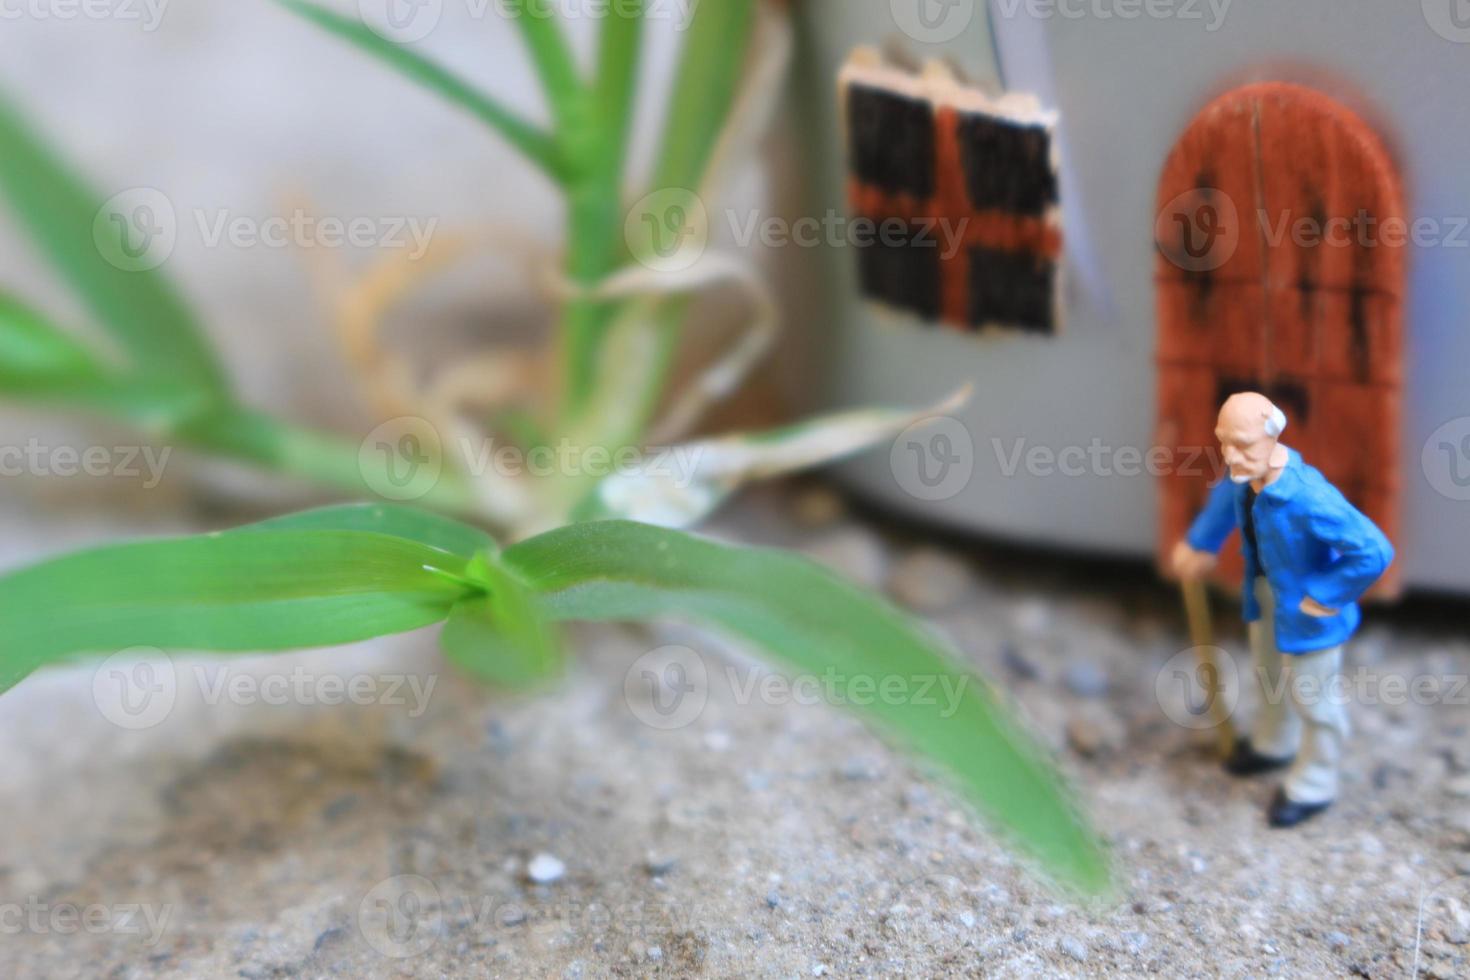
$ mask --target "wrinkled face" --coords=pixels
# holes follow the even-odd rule
[[[1238,484],[1265,479],[1268,474],[1272,455],[1278,440],[1267,435],[1265,430],[1266,414],[1269,410],[1269,402],[1264,413],[1261,406],[1252,402],[1232,400],[1221,410],[1215,434],[1221,445],[1223,460],[1229,469],[1230,480]]]

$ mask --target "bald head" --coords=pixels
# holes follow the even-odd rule
[[[1285,463],[1285,453],[1278,445],[1278,439],[1286,426],[1286,416],[1269,399],[1259,393],[1247,392],[1231,396],[1219,412],[1216,431],[1231,478],[1236,483],[1256,483],[1269,482]]]

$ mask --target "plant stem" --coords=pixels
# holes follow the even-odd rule
[[[678,188],[697,191],[733,104],[753,30],[757,0],[701,0],[694,10],[674,84],[660,153],[654,175],[654,190]]]
[[[546,0],[509,0],[508,9],[529,49],[559,131],[564,136],[577,127],[579,113],[586,89],[579,76],[568,45],[553,10],[549,9]]]
[[[623,250],[618,241],[623,217],[622,185],[626,164],[628,139],[634,115],[643,25],[643,0],[613,4],[600,34],[596,82],[587,99],[590,108],[581,131],[567,134],[567,145],[589,151],[577,183],[568,189],[567,274],[580,287],[592,288],[614,269]],[[618,304],[576,298],[567,305],[562,325],[563,361],[563,422],[574,419],[586,405],[593,389],[601,342]]]
[[[695,8],[684,45],[653,183],[654,190],[699,188],[734,101],[754,25],[755,0],[703,0]],[[635,431],[616,423],[600,428],[612,450],[639,441],[663,391],[677,338],[680,317],[687,304],[681,300],[665,304],[654,327],[658,363],[647,365],[600,365],[605,336],[620,306],[574,301],[567,306],[563,322],[565,422],[585,430],[580,416],[589,404],[608,404],[598,387],[611,386],[634,400],[639,426]],[[573,191],[569,211],[569,273],[575,281],[589,284],[612,269],[629,251],[624,243],[607,244],[617,231],[618,209],[610,213]],[[622,67],[620,78],[628,93],[610,96],[612,106],[631,106],[631,82],[620,45],[627,44],[611,22],[603,31],[604,70]],[[650,390],[631,391],[621,372],[633,372],[654,387]],[[601,193],[616,201],[617,183],[586,188],[589,199]],[[609,114],[616,121],[621,141],[626,141],[627,117]],[[606,158],[621,161],[625,155],[621,143],[608,145],[618,151]]]
[[[176,434],[180,440],[196,448],[237,459],[345,491],[353,496],[378,497],[373,485],[384,486],[375,470],[388,473],[389,461],[373,453],[361,453],[359,445],[330,434],[298,426],[250,410],[233,408],[199,419]],[[445,469],[433,486],[414,502],[428,508],[468,516],[477,516],[478,504],[469,483],[457,473]]]

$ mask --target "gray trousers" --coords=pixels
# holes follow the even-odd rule
[[[1282,784],[1289,799],[1302,804],[1328,803],[1337,797],[1340,762],[1349,731],[1346,707],[1346,686],[1336,683],[1342,664],[1342,645],[1305,654],[1283,654],[1276,648],[1274,628],[1275,600],[1265,577],[1257,577],[1255,591],[1263,617],[1247,626],[1262,703],[1252,727],[1251,742],[1256,752],[1275,757],[1297,756]]]

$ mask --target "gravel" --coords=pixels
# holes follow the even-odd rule
[[[292,670],[439,679],[424,712],[401,705],[208,704],[186,683],[169,718],[150,730],[119,730],[95,710],[90,666],[44,673],[0,699],[0,804],[8,815],[0,862],[0,908],[46,908],[0,946],[0,975],[8,977],[678,977],[880,977],[1411,976],[1452,977],[1470,973],[1470,843],[1463,793],[1464,706],[1355,704],[1340,804],[1294,832],[1269,831],[1262,815],[1274,781],[1228,779],[1211,757],[1209,736],[1170,723],[1155,698],[1155,679],[1173,652],[1190,646],[1173,592],[1139,566],[1073,571],[1066,559],[973,547],[962,558],[982,576],[934,626],[976,640],[958,652],[991,673],[1066,769],[1116,857],[1117,892],[1094,903],[1074,903],[1041,883],[940,784],[837,709],[737,698],[725,671],[749,669],[739,650],[687,635],[710,670],[707,704],[683,726],[663,730],[643,722],[624,699],[624,680],[642,655],[668,642],[662,634],[621,627],[575,627],[568,640],[580,655],[565,682],[536,699],[488,695],[448,669],[425,633],[345,649],[229,662],[257,677]],[[1381,641],[1378,675],[1412,677],[1432,668],[1462,670],[1463,608],[1421,604],[1368,616]],[[812,533],[782,527],[769,494],[727,513],[717,530],[767,544],[839,535],[849,553],[882,557],[899,537],[852,522]],[[1219,642],[1247,666],[1242,631],[1227,603],[1216,601]],[[67,928],[62,908],[98,908],[109,929]],[[1079,688],[1067,677],[1083,661],[1111,682]],[[992,632],[957,629],[965,616],[994,623]],[[183,679],[197,661],[178,658]]]

